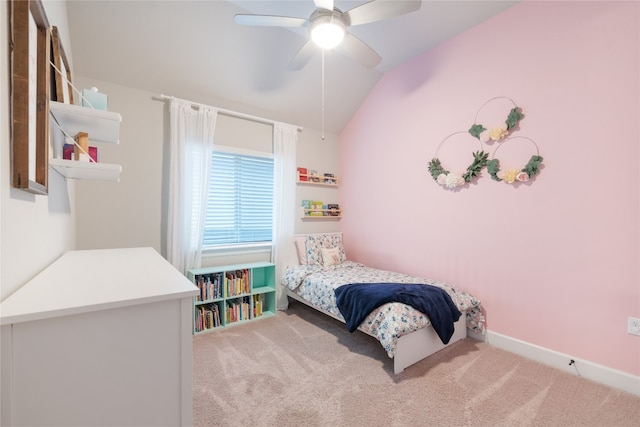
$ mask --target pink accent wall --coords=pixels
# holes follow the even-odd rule
[[[386,269],[396,270],[450,282],[470,291],[484,303],[488,330],[635,375],[640,375],[640,337],[626,334],[627,316],[640,317],[640,150],[640,4],[636,2],[601,2],[524,2],[386,74],[340,136],[340,202],[345,212],[341,222],[348,258]],[[439,144],[448,134],[469,129],[481,104],[495,96],[508,96],[520,107],[525,115],[515,136],[526,136],[538,144],[544,167],[534,180],[517,187],[492,180],[485,169],[479,181],[455,191],[442,189],[430,176],[427,167]],[[471,138],[445,143],[439,155],[446,169],[466,168],[480,144]],[[504,167],[523,167],[536,147],[514,141],[501,147],[498,157]]]

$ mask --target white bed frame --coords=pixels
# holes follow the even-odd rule
[[[434,353],[462,339],[466,338],[467,334],[466,321],[466,313],[462,312],[460,319],[454,323],[454,333],[448,344],[443,344],[434,329],[430,326],[400,337],[397,342],[396,352],[394,358],[394,373],[399,374],[406,368],[412,365]],[[344,323],[344,320],[327,311],[313,305],[291,290],[285,288],[288,296],[312,308]]]
[[[443,344],[435,331],[431,326],[424,328],[403,336],[398,339],[394,359],[394,373],[401,373],[406,368],[412,365],[434,353],[454,343],[467,337],[466,318],[466,312],[462,312],[460,319],[454,323],[454,333],[447,345]],[[283,286],[283,288],[288,296],[318,311],[344,323],[344,320],[327,311],[315,306],[291,290]],[[298,265],[298,259],[296,253],[294,242],[287,248],[288,252],[285,258],[289,261],[285,264],[291,266]],[[293,236],[294,238],[307,236],[305,234],[298,234]],[[343,234],[340,232],[332,233],[315,233],[318,234]],[[366,331],[361,331],[370,335]]]

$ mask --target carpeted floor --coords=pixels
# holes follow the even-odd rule
[[[590,426],[607,427],[640,425],[640,398],[545,366],[469,338],[455,344],[406,369],[402,374],[394,375],[392,362],[376,340],[360,332],[348,333],[345,325],[292,300],[289,310],[273,317],[194,337],[194,426],[563,426]]]

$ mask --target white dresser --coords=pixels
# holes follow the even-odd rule
[[[192,424],[192,300],[198,289],[152,248],[71,251],[65,254],[0,304],[1,346],[1,426],[161,426],[184,426]]]

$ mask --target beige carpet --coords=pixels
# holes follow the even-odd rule
[[[545,366],[469,338],[459,342],[408,368],[399,375],[393,374],[393,364],[377,341],[361,332],[350,334],[344,325],[294,301],[288,310],[273,317],[194,337],[194,426],[596,426],[600,427],[640,426],[640,398]]]

